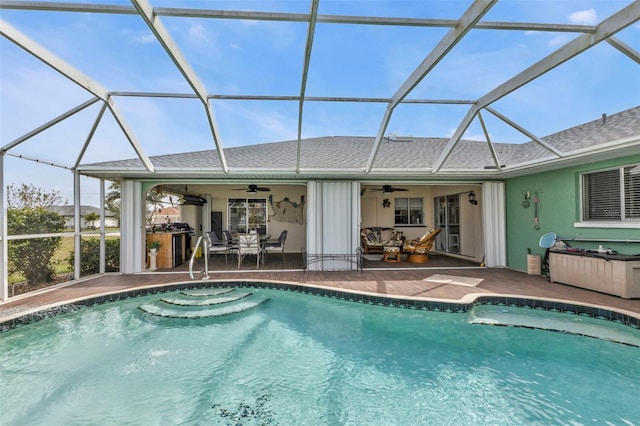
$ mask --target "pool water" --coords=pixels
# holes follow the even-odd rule
[[[170,293],[128,299],[63,314],[0,334],[0,423],[4,425],[133,424],[173,425],[178,424],[242,424],[246,425],[337,424],[413,425],[418,424],[640,424],[640,348],[593,338],[520,327],[500,327],[472,324],[473,313],[439,313],[368,305],[282,291],[258,289],[234,303],[256,302],[251,309],[218,317],[181,319],[155,316],[138,308],[142,306],[160,306],[159,298],[180,299],[185,295]],[[176,306],[177,312],[196,308]],[[566,315],[573,322],[576,316]]]

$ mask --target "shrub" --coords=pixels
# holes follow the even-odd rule
[[[31,284],[49,282],[54,279],[55,274],[52,259],[61,242],[61,237],[40,238],[8,241],[8,265],[9,273],[21,273]],[[7,223],[9,235],[17,235],[40,234],[62,232],[64,228],[64,218],[58,214],[39,207],[34,208],[27,207],[7,210]]]
[[[86,238],[81,240],[81,248],[80,252],[81,258],[81,272],[81,276],[95,274],[99,273],[100,251],[100,242],[99,238]],[[118,237],[105,240],[105,272],[115,272],[119,271],[120,249],[120,241]],[[72,250],[68,259],[69,266],[73,269],[75,260],[75,254]]]

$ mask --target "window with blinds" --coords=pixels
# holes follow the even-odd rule
[[[630,219],[640,219],[640,165],[624,168],[624,194],[625,218]]]
[[[416,225],[423,224],[423,198],[394,198],[395,220],[395,225]]]
[[[595,172],[583,175],[583,220],[600,221],[620,221],[640,219],[640,165]]]

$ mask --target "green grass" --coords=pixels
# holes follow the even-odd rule
[[[52,259],[55,273],[57,275],[65,274],[73,272],[73,267],[69,265],[69,260],[74,249],[74,237],[62,237],[60,246],[56,251]],[[8,281],[9,285],[20,283],[25,281],[24,275],[17,273],[9,274]],[[117,231],[119,229],[109,229],[107,232]],[[100,238],[96,235],[91,237],[82,237],[85,238]],[[106,239],[118,238],[120,237],[113,237],[107,236]]]
[[[60,247],[56,251],[52,259],[54,266],[54,270],[56,275],[71,272],[72,270],[68,263],[70,256],[74,249],[74,237],[64,237],[61,241]]]

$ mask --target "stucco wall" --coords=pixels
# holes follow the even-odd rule
[[[555,232],[559,237],[579,239],[640,239],[640,228],[599,228],[575,227],[574,224],[580,220],[580,173],[630,164],[640,163],[640,155],[620,159],[601,162],[510,179],[506,180],[507,248],[507,267],[523,271],[527,271],[527,249],[531,249],[532,254],[544,255],[545,250],[539,247],[539,238],[549,232]],[[571,247],[596,248],[601,244],[624,254],[640,254],[640,244],[606,242],[566,241]],[[539,230],[534,228],[534,198],[537,191],[539,199]],[[526,191],[531,193],[530,206],[526,209],[522,204]]]

